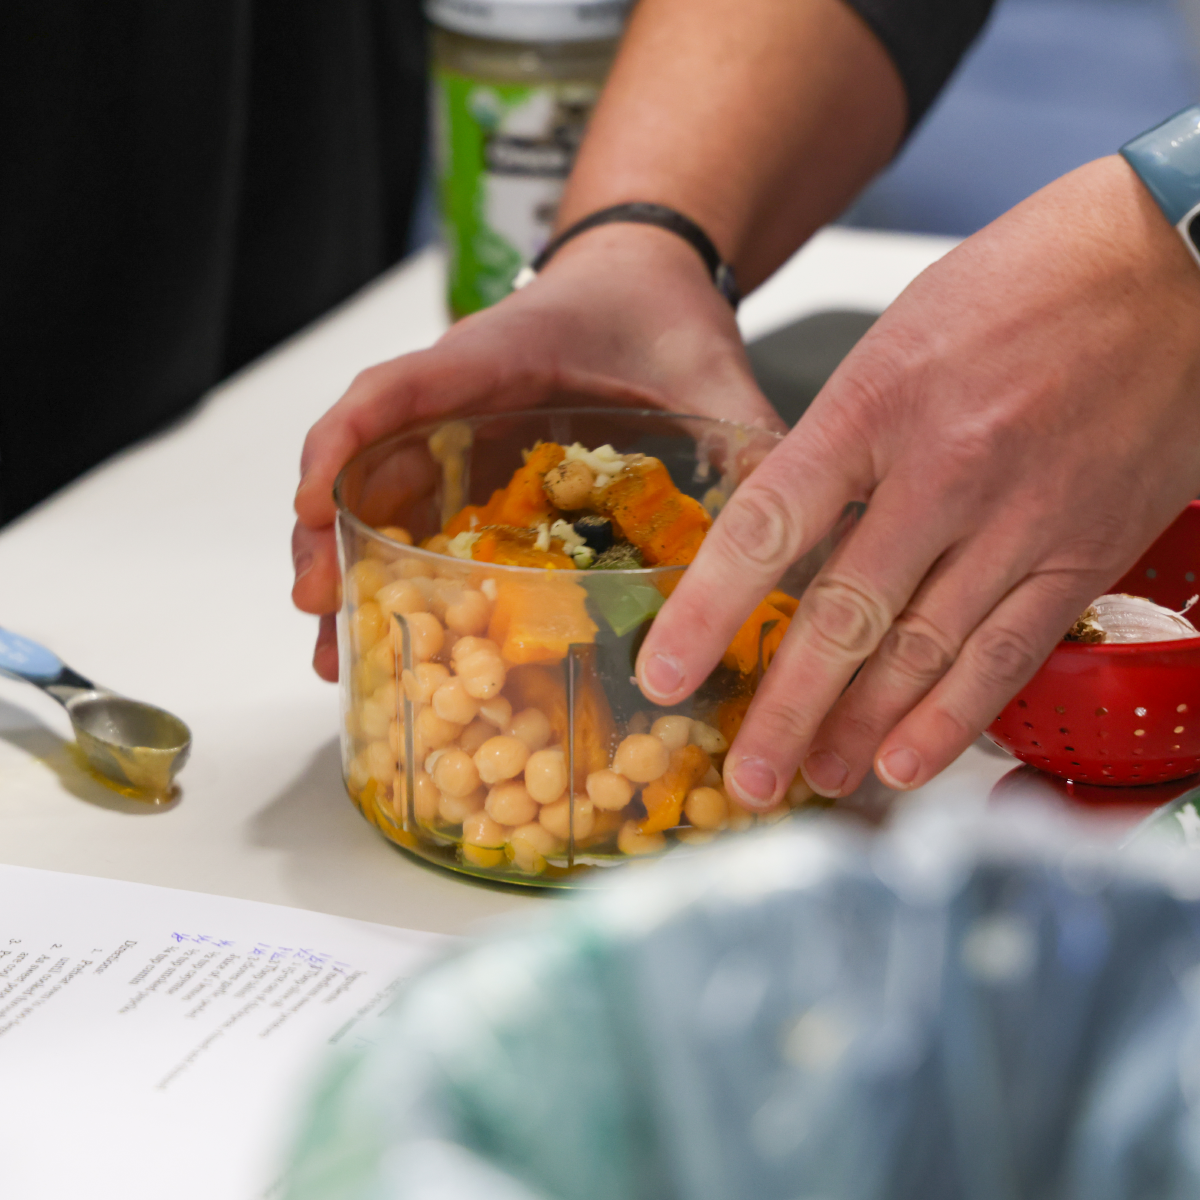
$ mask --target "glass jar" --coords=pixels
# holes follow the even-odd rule
[[[515,274],[541,251],[551,235],[563,187],[617,47],[626,4],[612,0],[469,0],[431,0],[426,11],[434,24],[432,82],[433,143],[443,235],[448,251],[448,303],[456,319],[499,301],[510,292]]]
[[[800,783],[772,813],[753,814],[733,803],[723,790],[719,770],[763,671],[765,657],[783,634],[769,619],[734,643],[707,681],[683,704],[657,709],[631,681],[638,646],[685,566],[616,570],[549,570],[465,560],[419,547],[467,503],[482,503],[522,465],[522,452],[544,441],[651,455],[664,463],[677,487],[714,511],[779,441],[774,433],[706,418],[614,409],[550,409],[473,418],[414,430],[370,446],[343,469],[335,488],[343,602],[338,618],[344,779],[350,795],[367,819],[394,843],[432,862],[480,877],[541,886],[566,886],[591,871],[780,819],[812,796]],[[783,577],[779,602],[798,595],[827,557],[841,530],[836,530]]]

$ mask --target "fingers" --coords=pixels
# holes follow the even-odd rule
[[[332,526],[316,531],[297,521],[293,531],[292,548],[295,576],[292,594],[293,603],[302,611],[319,615],[332,612],[339,605],[339,576],[335,537]]]
[[[726,783],[748,806],[768,808],[777,803],[790,783],[826,715],[863,661],[874,652],[957,530],[950,519],[932,513],[923,524],[909,519],[915,503],[906,488],[880,488],[862,521],[807,588],[779,650],[757,692],[725,764]],[[898,543],[904,546],[904,555],[895,553]]]
[[[360,373],[343,396],[308,432],[301,457],[301,480],[296,493],[295,508],[300,520],[314,529],[330,524],[334,518],[333,484],[340,469],[363,448],[382,437],[423,416],[454,411],[486,391],[494,379],[494,372],[485,368],[482,376],[464,361],[452,357],[435,347],[387,362]]]
[[[693,561],[654,622],[638,656],[637,680],[645,695],[656,704],[672,704],[686,697],[706,678],[753,609],[790,566],[814,546],[833,527],[848,502],[866,497],[872,482],[869,458],[853,438],[842,435],[831,448],[826,428],[817,422],[801,423],[736,490],[714,524]]]
[[[1006,597],[966,640],[953,666],[929,694],[886,736],[876,756],[875,769],[882,781],[890,787],[905,789],[921,786],[951,763],[969,745],[1044,662],[1085,603],[1095,590],[1095,581],[1062,574],[1033,575]]]
[[[313,669],[319,677],[328,682],[337,682],[339,666],[335,614],[327,613],[320,618],[317,639],[313,659]]]
[[[824,718],[801,765],[806,782],[820,795],[832,798],[853,792],[870,769],[874,755],[885,735],[947,674],[971,632],[1026,572],[1024,557],[1012,546],[985,533],[966,544],[958,544],[940,558],[904,611],[899,614],[875,651]]]

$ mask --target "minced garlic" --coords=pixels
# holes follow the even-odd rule
[[[465,531],[450,539],[446,548],[446,553],[457,558],[470,560],[473,556],[473,548],[482,535],[481,533]]]

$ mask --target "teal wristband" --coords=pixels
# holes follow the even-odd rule
[[[1200,264],[1200,105],[1193,105],[1133,139],[1120,149],[1121,154],[1141,179],[1168,220],[1174,225],[1194,259]]]

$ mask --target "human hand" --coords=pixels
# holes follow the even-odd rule
[[[714,288],[696,252],[675,235],[650,227],[626,225],[597,228],[566,245],[533,284],[485,311],[457,323],[432,349],[406,355],[366,370],[309,432],[302,455],[293,546],[296,577],[292,599],[301,610],[322,616],[313,666],[323,679],[337,679],[337,652],[333,616],[339,602],[332,487],[339,470],[364,446],[416,422],[457,413],[524,409],[544,404],[592,402],[633,405],[709,415],[782,429],[782,422],[754,384],[731,309]]]
[[[1094,162],[1049,186],[970,239],[918,278],[855,348],[798,425],[731,499],[644,642],[636,670],[645,695],[661,704],[678,702],[705,678],[746,616],[788,567],[830,529],[848,502],[866,502],[866,513],[808,589],[725,762],[726,782],[749,807],[773,806],[801,764],[809,786],[829,797],[855,789],[872,765],[885,785],[918,787],[944,768],[980,733],[1042,662],[1081,610],[1126,570],[1200,488],[1200,271],[1126,163],[1114,157]]]

